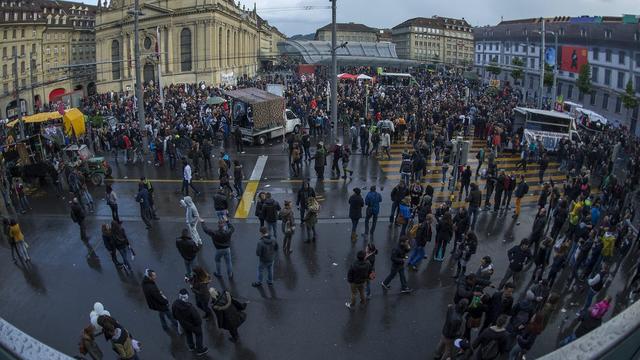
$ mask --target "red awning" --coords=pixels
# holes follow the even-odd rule
[[[57,89],[52,90],[49,95],[49,102],[53,102],[53,101],[57,100],[65,94],[65,89],[61,88],[57,88]]]
[[[357,78],[357,76],[352,74],[344,73],[342,73],[337,75],[338,79],[345,80],[356,80]]]

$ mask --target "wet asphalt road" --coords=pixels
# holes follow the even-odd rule
[[[397,180],[387,180],[375,161],[358,156],[353,157],[354,180],[311,183],[323,197],[317,244],[302,243],[303,230],[299,226],[294,236],[293,255],[278,254],[275,268],[274,288],[255,289],[250,286],[256,275],[255,245],[258,239],[258,225],[251,208],[249,219],[237,220],[232,249],[235,276],[233,280],[213,278],[212,286],[230,289],[238,298],[248,301],[247,321],[240,329],[241,341],[236,345],[227,340],[227,333],[217,329],[215,322],[206,324],[205,341],[210,350],[205,359],[313,359],[330,358],[407,359],[430,358],[438,342],[447,304],[452,301],[455,288],[452,276],[455,265],[448,255],[444,262],[423,261],[418,272],[407,272],[409,286],[417,290],[408,295],[399,295],[399,279],[394,279],[391,289],[385,294],[379,284],[390,268],[389,256],[399,234],[399,228],[389,228],[387,218],[390,211],[389,192]],[[180,174],[150,164],[133,166],[120,164],[115,170],[114,188],[121,200],[120,216],[137,255],[133,264],[133,275],[116,270],[101,243],[100,224],[110,221],[110,211],[102,198],[103,188],[91,189],[97,204],[97,213],[88,217],[90,244],[96,247],[98,259],[87,258],[88,250],[80,240],[78,227],[69,218],[67,200],[58,199],[49,191],[38,191],[31,199],[34,211],[19,217],[34,262],[28,266],[11,262],[8,246],[2,243],[4,261],[0,262],[0,285],[4,292],[0,299],[0,314],[16,326],[44,342],[70,355],[77,355],[77,344],[82,328],[88,324],[93,303],[98,300],[144,345],[140,359],[191,359],[184,340],[162,330],[156,313],[147,308],[140,285],[144,268],[152,268],[158,273],[158,284],[170,301],[175,300],[178,290],[184,287],[184,267],[174,243],[184,223],[183,209],[179,207]],[[372,299],[366,307],[350,311],[343,306],[349,295],[346,272],[356,253],[365,243],[361,235],[355,247],[350,242],[347,198],[354,186],[366,188],[374,183],[382,188],[383,202],[379,224],[373,239],[379,250],[376,266],[378,278],[372,285]],[[506,268],[506,250],[530,232],[535,209],[525,207],[520,226],[502,213],[482,213],[478,221],[479,249],[470,262],[470,270],[475,270],[482,256],[490,254],[496,267],[495,282],[499,282]],[[276,200],[293,199],[301,183],[288,179],[286,156],[278,144],[266,149],[251,149],[241,157],[248,177],[259,153],[268,154],[269,158],[258,189],[271,191]],[[138,217],[138,205],[132,201],[137,187],[131,180],[143,174],[150,178],[165,180],[154,182],[159,219],[148,232]],[[575,318],[575,308],[565,313],[558,312],[544,334],[539,337],[530,355],[537,356],[555,348],[564,316],[570,314],[569,320]],[[203,218],[213,227],[213,203],[211,195],[217,183],[203,182],[196,185],[205,191],[195,199]],[[197,262],[210,272],[214,271],[214,248],[209,238],[201,231],[204,243]],[[102,338],[97,341],[108,359],[116,358]],[[517,295],[523,292],[525,282],[521,281]],[[563,302],[567,306],[574,298],[567,296]],[[434,245],[430,242],[426,252],[430,255]],[[561,287],[564,277],[556,281]]]

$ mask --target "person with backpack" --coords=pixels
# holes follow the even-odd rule
[[[262,206],[262,212],[266,223],[266,227],[269,229],[269,233],[273,238],[274,240],[277,239],[277,222],[281,208],[279,203],[274,199],[272,197],[270,191],[265,193],[266,198]]]
[[[476,253],[478,242],[477,236],[474,232],[470,231],[465,233],[464,240],[459,246],[458,251],[455,255],[457,259],[457,268],[456,273],[451,277],[456,278],[460,276],[465,274],[466,272],[467,265],[472,255]]]
[[[210,295],[213,300],[211,305],[217,321],[218,328],[228,330],[230,335],[229,340],[234,343],[239,342],[239,336],[238,329],[246,320],[246,315],[245,311],[247,304],[239,301],[227,291],[219,292],[212,287],[209,290]]]
[[[136,346],[134,346],[134,341],[129,332],[121,326],[115,327],[109,326],[105,328],[105,333],[109,338],[112,344],[112,348],[118,357],[118,360],[139,360],[136,350]],[[135,343],[138,344],[137,341]]]
[[[389,283],[394,279],[396,275],[399,275],[401,284],[401,293],[411,293],[413,290],[407,286],[405,271],[405,257],[409,250],[410,249],[408,236],[400,236],[398,245],[391,251],[391,258],[392,266],[389,275],[380,283],[384,290],[390,289]]]
[[[156,283],[157,277],[156,272],[150,269],[145,269],[144,276],[142,282],[142,288],[145,299],[149,308],[150,309],[158,313],[162,327],[166,332],[169,329],[165,320],[169,320],[177,332],[178,330],[178,324],[171,314],[169,307],[169,302],[158,287]]]
[[[606,298],[596,304],[586,313],[579,316],[580,323],[572,333],[560,342],[560,346],[564,346],[577,339],[585,335],[598,327],[602,324],[602,319],[610,307],[611,297],[607,296]]]
[[[410,182],[412,171],[412,161],[408,153],[407,154],[406,151],[402,154],[402,159],[400,167],[400,172],[401,180],[406,184],[404,185],[410,184]]]
[[[444,359],[442,360],[450,359],[452,354],[454,341],[462,335],[464,327],[463,324],[463,316],[467,309],[469,303],[467,299],[463,299],[456,303],[448,305],[440,340],[437,346],[437,348],[433,359]]]
[[[432,226],[434,219],[432,214],[427,214],[425,221],[413,226],[417,226],[417,230],[414,237],[415,241],[415,245],[412,250],[407,263],[410,269],[416,271],[418,270],[418,266],[422,260],[426,255],[425,248],[427,243],[431,241],[433,231]]]
[[[83,332],[79,344],[79,350],[80,354],[87,356],[92,360],[102,360],[104,356],[103,353],[95,340],[94,328],[91,324],[83,329]]]
[[[178,322],[184,332],[189,350],[194,351],[197,356],[202,356],[208,352],[208,348],[203,345],[203,339],[202,320],[197,310],[189,300],[188,290],[183,288],[179,291],[178,298],[174,302],[172,306],[172,312],[173,316]]]
[[[594,297],[600,292],[608,280],[609,274],[609,263],[602,263],[600,270],[591,277],[587,279],[587,283],[588,287],[586,297],[583,308],[578,314],[578,315],[586,313],[589,308],[590,307]]]
[[[262,286],[263,272],[267,271],[267,284],[272,287],[273,283],[273,268],[276,254],[278,250],[278,243],[271,239],[269,231],[266,227],[261,227],[260,231],[261,235],[260,241],[257,243],[256,254],[258,258],[258,271],[257,281],[252,283],[253,288]]]
[[[309,184],[309,179],[304,179],[302,186],[298,191],[296,202],[298,208],[300,213],[300,219],[301,225],[304,221],[305,217],[305,212],[307,211],[307,207],[308,199],[316,196],[315,191]]]
[[[509,335],[505,329],[508,319],[508,315],[503,314],[498,317],[495,324],[481,331],[477,338],[473,341],[472,346],[475,351],[474,360],[487,360],[498,359],[503,354],[507,353],[509,339]]]
[[[521,211],[521,206],[522,198],[527,194],[529,190],[529,186],[526,181],[524,175],[520,175],[520,181],[517,185],[515,190],[515,194],[516,198],[514,215],[511,217],[514,219],[518,219]],[[518,220],[517,225],[521,224]]]
[[[86,243],[89,239],[86,233],[86,221],[85,223],[86,214],[77,197],[74,197],[71,203],[71,210],[70,215],[73,222],[77,223],[80,229],[80,236],[82,241]]]
[[[390,195],[392,203],[391,214],[389,220],[390,222],[389,227],[392,227],[396,222],[396,212],[399,213],[399,207],[401,202],[405,197],[405,196],[409,195],[409,191],[404,181],[400,181],[392,190]]]
[[[371,271],[371,263],[365,259],[365,251],[360,250],[357,254],[357,259],[350,267],[347,274],[347,280],[350,284],[351,294],[350,301],[345,303],[345,306],[350,309],[354,308],[356,304],[356,297],[359,293],[360,299],[360,305],[366,305],[365,288],[365,284],[369,279]]]
[[[290,200],[285,200],[284,207],[280,213],[281,229],[284,235],[283,246],[283,254],[288,255],[292,253],[291,247],[291,243],[295,230],[295,221],[294,214]]]
[[[314,155],[311,159],[315,160],[314,161],[314,168],[316,172],[317,179],[321,181],[324,179],[324,175],[326,163],[326,157],[328,156],[328,152],[324,146],[322,141],[319,141],[316,147],[316,151]]]
[[[382,198],[380,194],[376,191],[377,189],[375,185],[372,185],[369,191],[364,200],[366,206],[365,229],[364,234],[365,238],[369,235],[373,236],[375,230],[380,209],[380,203],[382,202]],[[370,229],[369,223],[370,219],[372,221]]]
[[[315,197],[309,197],[307,201],[307,208],[308,210],[305,215],[304,222],[307,232],[307,237],[304,243],[315,242],[317,236],[315,226],[318,220],[318,215],[320,208],[319,204]]]
[[[191,277],[193,270],[193,266],[195,262],[197,253],[199,252],[200,248],[192,239],[190,235],[190,231],[188,229],[184,228],[181,233],[181,236],[177,238],[176,243],[176,247],[184,261],[186,272],[185,277]]]

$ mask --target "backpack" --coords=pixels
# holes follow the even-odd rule
[[[408,234],[409,238],[415,239],[421,227],[421,225],[420,223],[416,223],[411,226],[409,231]]]
[[[590,309],[590,316],[596,319],[600,319],[605,315],[608,310],[610,305],[605,301],[603,300],[593,305]]]
[[[372,143],[379,143],[380,141],[380,136],[378,132],[375,132],[372,136]]]
[[[497,341],[498,340],[493,339],[481,347],[480,352],[480,358],[484,360],[494,359],[497,358],[500,352],[499,345]]]

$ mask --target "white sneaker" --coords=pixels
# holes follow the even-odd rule
[[[347,308],[352,309],[353,309],[350,303],[351,302],[346,302],[345,305]]]

